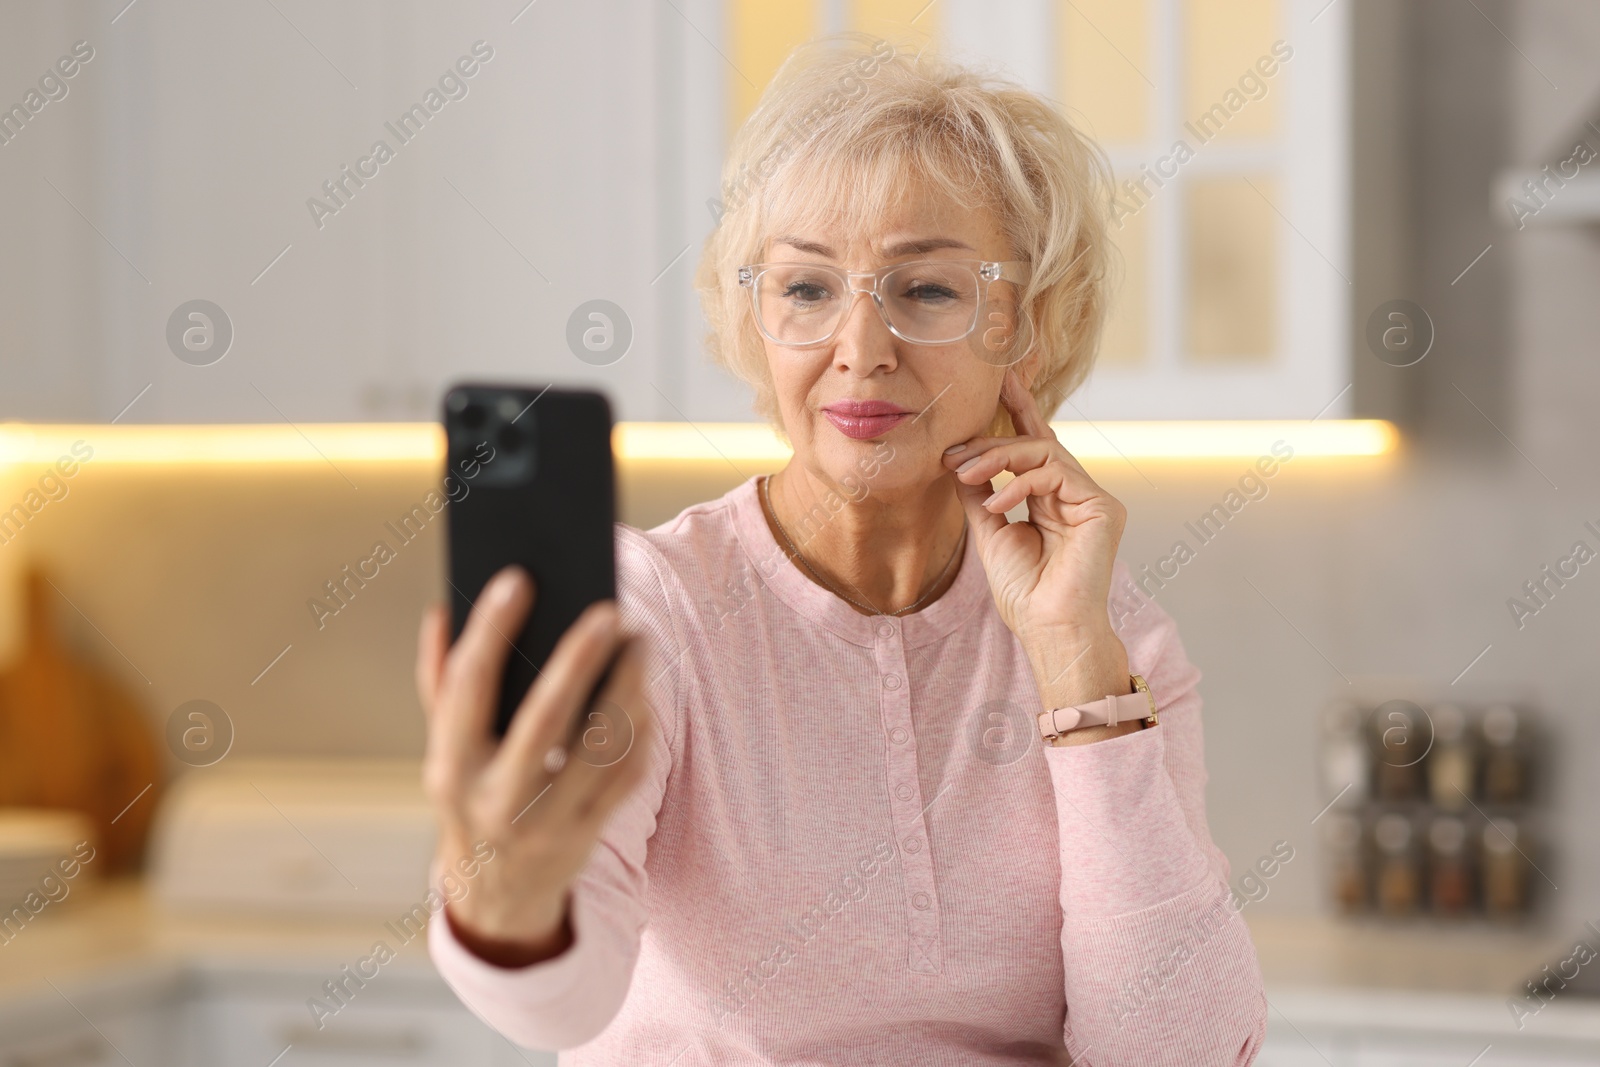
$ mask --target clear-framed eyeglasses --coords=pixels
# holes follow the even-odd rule
[[[749,289],[757,328],[768,341],[793,348],[825,345],[837,335],[858,294],[869,294],[889,331],[899,339],[918,345],[948,345],[968,339],[972,352],[985,362],[1000,366],[1011,366],[1028,352],[1032,337],[1029,317],[1021,306],[1022,287],[1031,277],[1031,265],[1025,261],[929,259],[885,266],[874,271],[858,272],[823,264],[780,262],[750,264],[738,269],[739,284]]]

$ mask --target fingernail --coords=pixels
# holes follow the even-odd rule
[[[982,502],[982,507],[987,507],[993,503],[999,496],[999,492],[995,492]]]
[[[944,454],[949,455],[961,452],[967,447],[965,444],[956,444],[946,449]]]
[[[515,569],[508,569],[497,577],[494,581],[494,587],[491,591],[491,595],[496,603],[504,604],[512,600],[520,583],[520,572]]]
[[[957,468],[957,473],[964,473],[977,464],[983,458],[979,456],[968,460]]]

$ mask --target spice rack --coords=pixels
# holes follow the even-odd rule
[[[1319,758],[1326,810],[1319,816],[1331,902],[1340,914],[1402,920],[1478,918],[1513,923],[1527,920],[1538,910],[1545,860],[1539,829],[1541,728],[1536,715],[1526,704],[1512,702],[1456,703],[1394,699],[1378,702],[1337,700],[1323,710]]]

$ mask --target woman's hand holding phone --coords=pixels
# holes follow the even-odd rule
[[[614,601],[593,603],[564,634],[512,720],[503,741],[495,740],[493,726],[502,671],[536,594],[525,570],[510,566],[498,573],[475,603],[459,640],[450,647],[448,610],[437,604],[423,616],[416,669],[418,691],[428,719],[423,782],[441,823],[436,861],[449,868],[473,852],[473,842],[486,840],[496,850],[464,895],[444,909],[458,940],[481,958],[504,967],[527,966],[562,954],[572,941],[568,909],[570,887],[588,860],[610,813],[644,779],[654,724],[643,696],[643,650],[621,634]],[[633,723],[627,753],[605,765],[579,758],[549,761],[552,748],[565,750],[573,725],[620,646],[620,656],[597,700],[619,706]]]

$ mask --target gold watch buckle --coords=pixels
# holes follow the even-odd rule
[[[1136,691],[1145,693],[1151,712],[1145,721],[1150,726],[1158,726],[1158,715],[1156,702],[1144,678],[1137,674],[1131,674],[1130,679]]]

